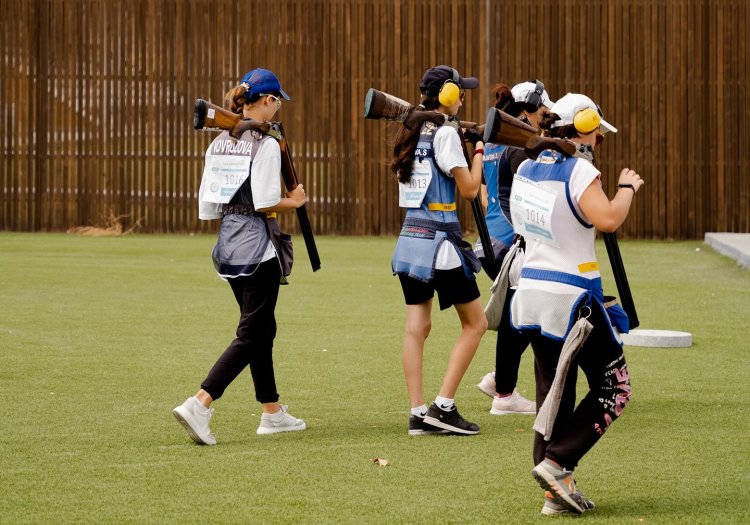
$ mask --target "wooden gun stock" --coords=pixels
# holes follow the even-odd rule
[[[409,112],[413,107],[413,105],[399,98],[373,88],[370,88],[366,94],[365,101],[364,116],[366,119],[387,120],[403,122]]]
[[[364,115],[365,119],[384,120],[402,122],[406,120],[414,106],[408,102],[387,93],[371,88],[366,93],[365,100]],[[460,126],[465,129],[470,129],[475,128],[481,133],[485,125],[478,125],[474,122],[460,121]],[[423,111],[417,110],[412,112],[411,118],[418,117]]]
[[[537,129],[504,112],[492,107],[487,114],[487,118],[484,128],[484,143],[491,143],[508,145],[524,149],[530,158],[536,158],[542,151],[549,149],[557,151],[569,156],[576,155],[576,145],[569,141],[557,138],[543,137],[539,136]]]
[[[202,99],[196,99],[194,110],[194,128],[198,130],[217,131],[228,131],[233,137],[238,138],[246,131],[253,130],[270,135],[278,141],[281,153],[281,171],[287,191],[291,191],[297,187],[299,182],[292,160],[291,153],[281,123],[275,123],[261,122],[250,119],[243,119],[238,115]],[[321,264],[311,225],[304,205],[296,209],[302,235],[305,242],[313,271],[320,270]]]

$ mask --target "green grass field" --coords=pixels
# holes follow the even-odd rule
[[[195,392],[210,367],[233,337],[238,312],[227,284],[216,278],[210,259],[213,236],[142,236],[90,238],[58,234],[0,234],[0,240],[0,382],[2,386],[0,452],[3,490],[0,496],[0,523],[542,523],[550,519],[575,519],[581,523],[747,523],[750,445],[748,327],[750,304],[750,272],[698,242],[625,242],[620,244],[643,328],[690,331],[694,345],[684,349],[626,348],[634,396],[627,410],[576,470],[579,485],[598,507],[582,517],[541,518],[542,493],[531,476],[532,416],[490,416],[490,401],[474,387],[479,378],[494,367],[495,332],[488,332],[456,397],[462,413],[482,426],[476,437],[407,436],[408,403],[399,360],[404,312],[398,280],[389,273],[393,238],[319,238],[323,270],[312,274],[300,238],[291,286],[282,288],[277,314],[279,332],[274,351],[281,400],[309,424],[306,432],[268,436],[255,435],[260,415],[248,373],[241,375],[217,403],[212,428],[220,444],[214,447],[195,446],[169,411]],[[436,310],[425,356],[425,396],[433,398],[459,325],[454,312]],[[525,352],[518,388],[529,397],[533,391],[533,356]],[[610,270],[604,267],[605,290],[614,291]],[[482,275],[479,286],[486,300],[490,282]],[[392,464],[380,468],[369,459],[385,458]],[[599,244],[599,260],[606,266],[604,247]]]

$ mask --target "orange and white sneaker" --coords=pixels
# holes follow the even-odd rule
[[[540,485],[544,489],[550,493],[554,502],[566,509],[575,513],[582,513],[589,509],[590,503],[581,493],[577,491],[572,471],[557,466],[547,459],[545,459],[532,470],[532,475]]]

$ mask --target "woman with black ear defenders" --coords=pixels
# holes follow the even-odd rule
[[[600,172],[589,160],[546,150],[535,160],[522,163],[513,179],[511,210],[515,231],[525,237],[526,251],[518,287],[510,305],[512,325],[529,336],[535,357],[536,397],[538,415],[535,426],[533,475],[546,492],[542,514],[554,514],[567,511],[580,513],[593,509],[593,503],[576,490],[572,471],[625,408],[632,394],[620,334],[628,330],[627,316],[618,304],[605,303],[594,243],[596,231],[613,232],[624,222],[635,195],[644,182],[635,171],[625,168],[619,175],[619,190],[611,201],[603,191]],[[603,119],[599,107],[587,96],[569,93],[556,102],[539,124],[553,137],[569,139],[580,146],[594,148],[601,143],[603,131],[618,131]],[[589,391],[576,407],[576,380],[578,366],[586,375]]]
[[[535,414],[535,404],[521,395],[516,388],[521,357],[528,344],[528,339],[521,333],[510,326],[508,305],[517,284],[520,267],[523,261],[522,239],[516,238],[510,216],[510,196],[513,177],[518,167],[527,158],[524,149],[496,144],[486,144],[483,161],[486,185],[482,189],[486,192],[487,206],[486,222],[492,239],[495,261],[491,266],[484,257],[480,242],[474,248],[487,275],[494,281],[498,276],[505,258],[515,240],[517,245],[511,254],[514,258],[509,277],[509,287],[505,293],[505,299],[499,325],[497,326],[496,363],[495,371],[486,374],[477,385],[482,392],[493,398],[490,413],[494,415],[524,414],[531,415]],[[542,115],[553,105],[541,81],[534,80],[516,84],[512,89],[504,84],[498,84],[493,90],[495,98],[495,107],[537,128]]]
[[[420,84],[422,111],[408,115],[396,138],[391,169],[399,181],[399,205],[406,209],[405,219],[392,259],[392,272],[399,277],[407,307],[403,352],[403,366],[411,408],[408,429],[410,435],[445,433],[470,435],[479,433],[479,426],[464,419],[458,412],[454,400],[459,384],[474,355],[487,326],[475,277],[481,265],[470,248],[464,248],[456,208],[456,188],[464,199],[473,200],[479,191],[482,173],[482,141],[477,141],[472,166],[468,165],[464,155],[458,130],[449,119],[457,114],[462,104],[464,90],[478,87],[477,78],[463,77],[452,67],[442,65],[426,70]],[[441,310],[454,305],[463,328],[451,351],[447,368],[438,395],[429,408],[425,405],[422,381],[422,366],[425,341],[430,332],[432,303],[436,291]]]

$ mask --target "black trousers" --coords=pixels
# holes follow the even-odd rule
[[[511,394],[516,387],[518,379],[518,372],[522,355],[529,344],[529,338],[526,334],[512,327],[510,321],[510,302],[516,290],[509,289],[507,293],[502,317],[498,329],[496,345],[496,366],[495,370],[496,392],[502,394]]]
[[[252,275],[228,279],[240,309],[240,318],[236,333],[236,337],[216,362],[201,386],[215,400],[221,397],[230,383],[249,365],[257,401],[261,403],[277,402],[279,398],[276,388],[272,357],[273,343],[276,333],[275,308],[279,292],[281,272],[278,259],[274,258],[260,264]]]
[[[541,434],[535,433],[533,457],[535,465],[548,458],[568,469],[573,470],[584,455],[591,449],[621,412],[629,401],[631,394],[629,375],[622,348],[612,338],[609,331],[608,322],[601,310],[595,305],[589,318],[594,328],[570,367],[558,413],[554,425],[550,441],[546,442]],[[537,410],[540,408],[550,389],[563,343],[541,335],[539,330],[528,331],[535,357],[536,397]],[[589,390],[579,404],[575,407],[577,366],[583,371],[587,379]]]

